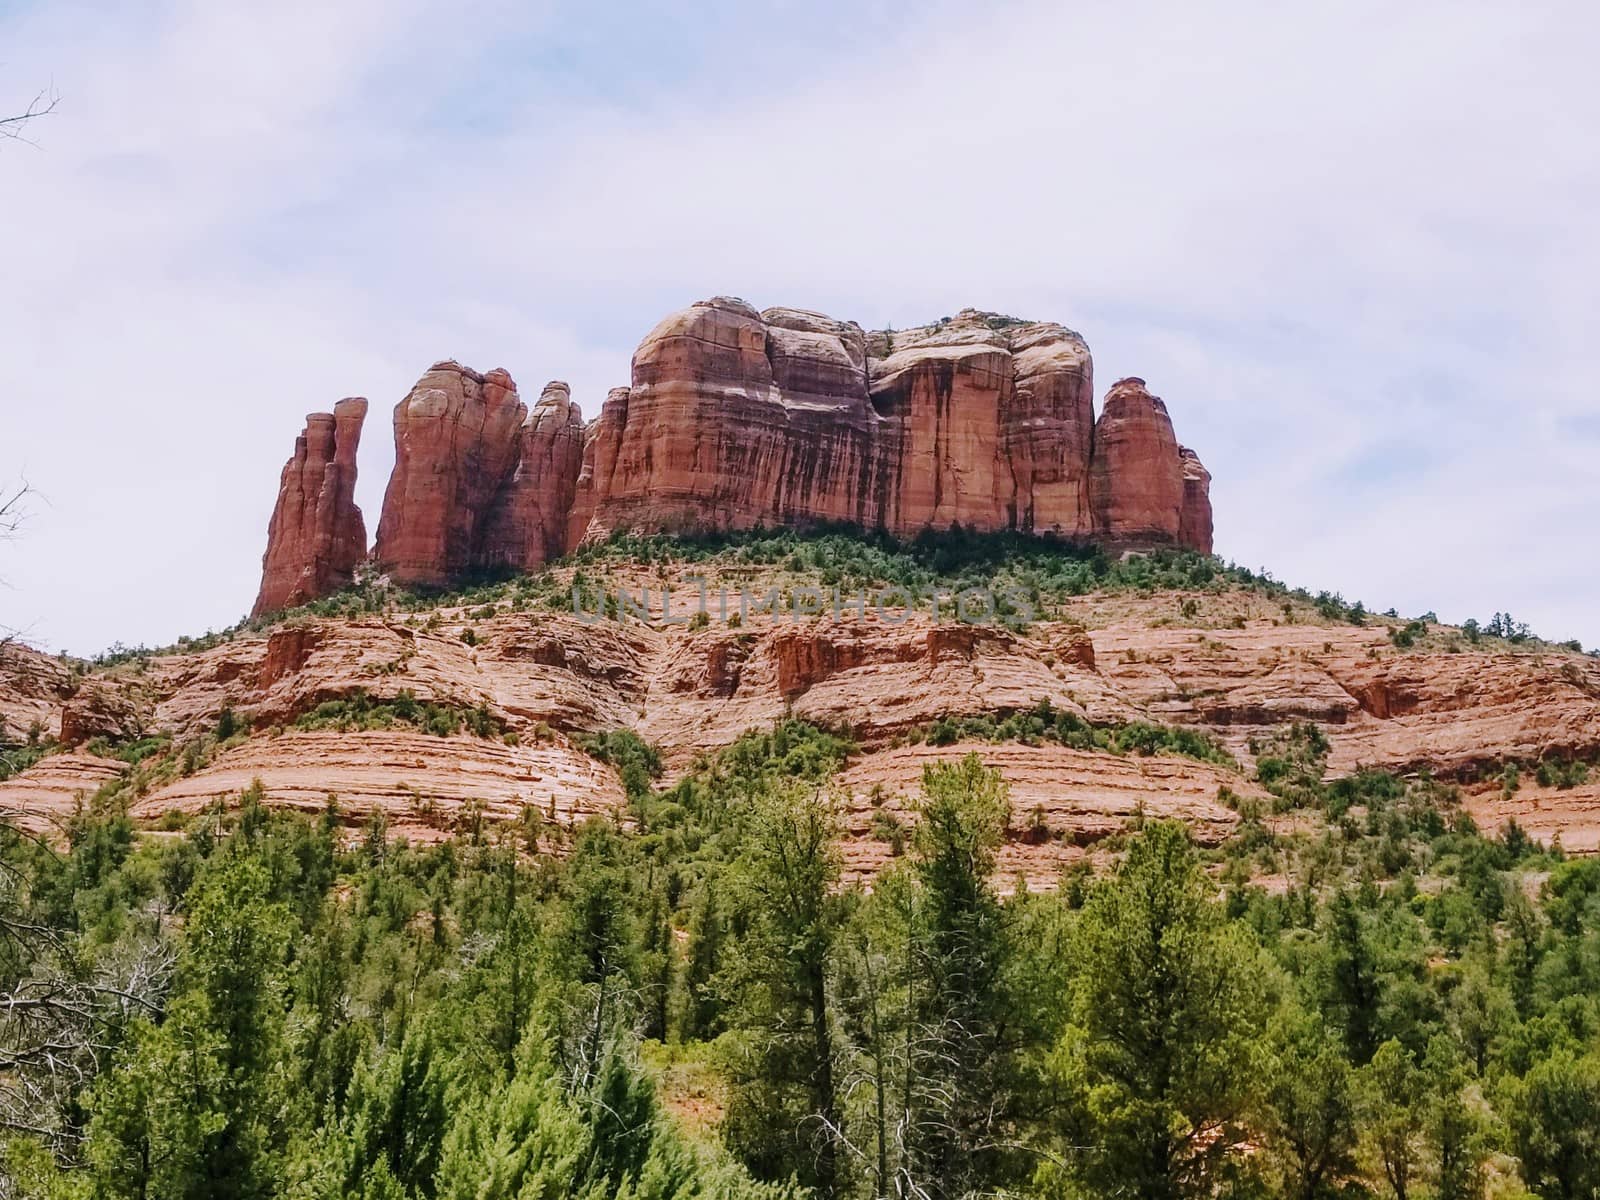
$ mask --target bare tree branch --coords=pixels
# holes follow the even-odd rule
[[[52,89],[45,89],[36,94],[23,112],[13,115],[0,118],[0,139],[19,141],[34,144],[25,134],[25,130],[32,122],[53,112],[59,103],[59,95]]]
[[[0,542],[11,541],[18,537],[23,526],[32,515],[28,500],[38,494],[25,477],[20,481],[0,487]],[[21,637],[23,631],[0,624],[0,653]]]
[[[17,536],[21,528],[31,515],[27,502],[29,497],[36,494],[30,483],[25,478],[0,490],[0,539],[9,540]]]

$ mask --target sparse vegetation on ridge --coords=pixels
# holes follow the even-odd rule
[[[907,742],[943,746],[966,740],[1036,744],[1051,742],[1076,749],[1105,751],[1115,754],[1173,754],[1236,769],[1239,764],[1212,734],[1200,729],[1138,721],[1096,726],[1068,710],[1056,709],[1046,699],[1030,709],[1018,712],[944,717],[906,735]]]
[[[347,696],[325,701],[295,719],[294,728],[304,730],[333,730],[348,732],[388,729],[398,725],[410,727],[437,736],[450,736],[464,731],[481,738],[501,737],[505,732],[505,724],[484,706],[470,707],[418,700],[409,690],[403,690],[391,700],[376,700],[360,689]]]
[[[1386,623],[1396,648],[1415,648],[1433,628],[1456,637],[1430,613],[1411,621],[1375,612],[1334,592],[1291,588],[1265,573],[1185,550],[1169,549],[1120,555],[1053,537],[1005,533],[983,534],[956,529],[926,533],[905,543],[880,532],[817,525],[806,529],[760,529],[700,535],[614,535],[530,575],[493,576],[452,589],[407,590],[368,573],[352,588],[296,608],[269,614],[160,648],[114,646],[89,661],[95,668],[111,668],[162,655],[198,652],[299,619],[435,614],[442,609],[463,610],[464,636],[474,636],[471,623],[506,612],[571,612],[574,585],[585,594],[604,580],[607,569],[657,570],[696,565],[728,571],[779,574],[848,593],[893,586],[944,591],[1020,589],[1043,619],[1072,598],[1103,594],[1151,594],[1163,591],[1220,594],[1236,589],[1280,604],[1287,624],[1314,618],[1340,624]],[[1450,649],[1494,639],[1519,648],[1582,653],[1580,642],[1547,643],[1503,613],[1486,623],[1468,621]]]
[[[31,735],[23,744],[8,747],[0,746],[0,782],[27,769],[42,759],[58,752],[60,748],[54,741]]]

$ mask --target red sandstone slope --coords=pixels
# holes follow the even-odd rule
[[[612,771],[588,760],[568,735],[627,726],[661,747],[672,772],[750,730],[790,717],[850,728],[862,749],[843,781],[853,797],[851,861],[864,870],[888,852],[870,827],[873,783],[893,813],[923,762],[952,751],[901,739],[939,717],[1028,708],[1041,699],[1100,724],[1140,720],[1201,727],[1217,735],[1241,762],[1238,772],[1180,757],[1142,759],[1053,747],[973,746],[1013,782],[1017,824],[1007,866],[1041,878],[1135,811],[1188,818],[1205,837],[1218,837],[1234,819],[1218,793],[1259,794],[1250,778],[1250,737],[1305,719],[1324,728],[1335,775],[1367,766],[1469,779],[1490,775],[1502,760],[1600,756],[1600,662],[1565,650],[1461,645],[1442,630],[1411,651],[1393,647],[1381,620],[1363,628],[1321,621],[1309,605],[1284,607],[1255,593],[1083,596],[1025,631],[935,623],[924,613],[904,623],[826,617],[796,625],[752,619],[744,628],[583,621],[557,612],[444,609],[433,614],[301,621],[194,653],[163,656],[70,682],[58,663],[22,652],[0,663],[0,705],[77,739],[86,695],[101,725],[190,739],[213,729],[223,708],[254,721],[256,733],[187,777],[152,789],[137,808],[146,820],[233,794],[259,775],[276,802],[312,807],[337,792],[352,820],[382,808],[395,826],[428,837],[454,827],[477,799],[493,818],[531,807],[563,820],[621,804]],[[380,700],[401,695],[492,713],[518,741],[393,730],[343,734],[295,733],[293,720],[323,701],[360,691]],[[1544,838],[1559,832],[1569,850],[1600,849],[1600,809],[1593,786],[1541,790],[1530,783],[1507,800],[1497,784],[1469,784],[1467,807],[1489,825],[1513,816]],[[0,787],[0,805],[59,817],[103,776],[103,761],[48,759]],[[685,565],[650,578],[692,595]],[[1027,827],[1036,806],[1051,837],[1031,844]]]

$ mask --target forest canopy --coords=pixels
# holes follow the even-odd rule
[[[138,832],[114,793],[84,806],[61,845],[0,829],[0,1139],[0,1195],[8,1197],[840,1197],[1595,1196],[1600,1188],[1600,862],[1568,861],[1519,834],[1484,837],[1434,782],[1369,773],[1331,785],[1286,765],[1275,787],[1325,820],[1315,835],[1274,833],[1251,811],[1225,846],[1205,851],[1177,823],[1141,822],[1099,847],[1101,871],[1074,865],[1052,891],[1031,890],[996,871],[1012,816],[1004,782],[975,757],[928,767],[888,867],[869,880],[846,872],[835,774],[851,751],[842,737],[792,722],[745,737],[667,787],[650,747],[619,731],[593,745],[628,780],[628,811],[569,829],[541,818],[474,827],[431,846],[390,840],[381,820],[352,832],[332,797],[320,818],[273,811],[257,787],[170,833]]]

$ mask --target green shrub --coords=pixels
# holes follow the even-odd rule
[[[1391,627],[1388,632],[1389,639],[1397,648],[1408,649],[1414,647],[1418,638],[1425,636],[1427,629],[1426,624],[1419,620],[1413,620],[1400,627]]]
[[[663,767],[659,752],[630,729],[618,729],[590,736],[582,740],[583,747],[592,757],[617,769],[630,800],[638,801],[649,795],[654,780],[661,774]]]
[[[1135,722],[1097,727],[1070,710],[1057,710],[1046,698],[1028,710],[997,714],[946,715],[908,734],[908,741],[944,747],[963,740],[1033,744],[1052,742],[1077,749],[1100,749],[1116,754],[1175,754],[1227,766],[1237,766],[1233,758],[1211,734],[1196,728]]]
[[[388,701],[373,700],[365,691],[358,690],[347,696],[323,702],[297,719],[294,727],[304,730],[337,730],[347,732],[388,729],[396,725],[410,726],[436,736],[450,736],[464,729],[478,737],[498,737],[505,732],[504,723],[484,706],[468,708],[441,703],[420,701],[407,689]]]

